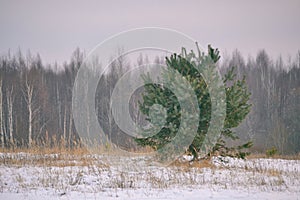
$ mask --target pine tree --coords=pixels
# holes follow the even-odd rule
[[[163,71],[162,77],[170,82],[178,81],[168,73],[168,69],[174,70],[188,81],[196,95],[200,112],[197,121],[198,125],[197,132],[193,140],[186,150],[193,155],[194,159],[199,159],[199,153],[210,125],[212,106],[211,99],[208,86],[200,72],[194,66],[193,60],[203,61],[210,60],[215,64],[220,58],[218,49],[213,49],[209,44],[207,56],[199,51],[197,56],[193,51],[188,54],[184,48],[180,55],[174,54],[166,58],[167,70]],[[145,82],[143,97],[143,103],[140,102],[140,109],[143,114],[147,116],[147,120],[153,124],[162,127],[159,132],[151,136],[143,138],[136,138],[135,141],[142,146],[150,146],[157,151],[170,142],[176,135],[181,125],[181,109],[179,101],[175,94],[169,88],[159,84],[154,84],[149,75],[144,75],[143,78]],[[250,95],[246,86],[245,77],[241,80],[235,80],[234,67],[224,76],[223,81],[226,94],[226,115],[223,129],[213,149],[206,153],[210,155],[217,151],[222,155],[236,156],[244,158],[248,153],[241,150],[251,147],[252,143],[250,142],[234,148],[227,147],[224,140],[229,138],[234,140],[238,139],[237,135],[232,129],[240,124],[249,112],[251,106],[248,102]],[[158,104],[163,107],[166,112],[165,121],[163,116],[158,112],[158,108],[153,110],[153,106]],[[211,68],[205,71],[211,79],[214,79],[213,71],[215,70],[215,65],[203,66]],[[185,96],[184,90],[178,90],[177,96]],[[190,128],[185,124],[185,130]]]

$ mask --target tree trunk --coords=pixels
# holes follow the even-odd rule
[[[66,141],[67,137],[66,139],[67,125],[67,109],[65,105],[64,119],[64,123],[63,130],[64,128],[63,133],[63,138],[65,144],[67,140]]]
[[[1,143],[1,147],[4,148],[5,146],[4,139],[3,124],[3,120],[2,105],[2,80],[0,80],[0,129]]]
[[[32,109],[32,104],[30,103],[28,103],[29,118],[28,122],[29,121],[28,136],[28,147],[31,147],[32,141],[32,117],[33,119],[32,114],[33,114]]]
[[[9,117],[8,115],[9,131],[9,137],[10,145],[14,145],[13,128],[13,86],[10,91],[8,89],[7,92],[7,99],[8,113]]]
[[[72,119],[73,121],[72,117],[72,113],[70,112],[69,128],[69,147],[71,147],[71,142],[73,142],[72,139]]]
[[[32,143],[33,125],[33,86],[28,83],[27,78],[25,85],[26,83],[25,90],[27,91],[24,91],[25,99],[27,103],[28,113],[28,147],[31,147]]]
[[[58,129],[61,130],[62,117],[61,114],[61,104],[59,92],[58,82],[56,85],[56,96],[58,111]]]

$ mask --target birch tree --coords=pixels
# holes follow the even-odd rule
[[[69,143],[69,147],[71,147],[72,139],[72,128],[73,124],[72,121],[73,123],[72,112],[70,112],[69,121],[69,132],[68,137]]]
[[[2,104],[2,80],[0,80],[0,129],[1,143],[1,147],[4,148],[5,146],[4,140],[3,125],[3,119]]]
[[[26,76],[25,88],[23,91],[24,96],[27,104],[28,114],[28,147],[31,147],[32,143],[33,132],[34,116],[37,111],[38,113],[39,108],[37,107],[36,106],[34,100],[34,86],[28,82],[28,80]]]
[[[66,142],[66,138],[67,126],[67,108],[65,107],[64,115],[64,119],[63,132],[63,138],[62,138],[64,142]]]
[[[13,134],[14,130],[13,121],[13,101],[14,103],[13,88],[14,90],[13,85],[10,90],[8,88],[6,93],[7,97],[7,101],[8,117],[9,134],[9,141],[10,145],[14,145],[14,138]]]

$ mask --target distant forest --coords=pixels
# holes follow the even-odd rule
[[[69,148],[78,145],[79,137],[76,131],[72,117],[72,90],[76,74],[86,55],[77,48],[69,61],[59,66],[57,64],[45,65],[39,55],[24,54],[20,51],[15,54],[8,53],[0,57],[0,147],[7,148],[41,146],[62,144]],[[242,124],[236,130],[241,140],[251,140],[255,143],[252,151],[264,153],[268,149],[274,147],[282,154],[293,154],[300,153],[300,50],[294,58],[284,62],[281,57],[274,60],[269,57],[266,51],[262,50],[258,52],[255,58],[250,57],[246,59],[236,50],[230,55],[223,57],[219,67],[222,74],[234,66],[237,78],[242,79],[245,74],[251,97],[250,102],[252,106],[250,113]],[[110,98],[114,87],[118,80],[131,66],[130,62],[122,56],[111,64],[110,71],[103,76],[98,84],[95,102],[99,122],[108,138],[115,144],[123,147],[133,149],[138,148],[131,137],[125,134],[116,126],[109,108]],[[138,102],[141,96],[135,93],[131,101],[132,116],[136,122],[142,117],[138,111]],[[148,63],[142,55],[137,59],[137,64]],[[163,59],[157,58],[157,62],[164,62]]]

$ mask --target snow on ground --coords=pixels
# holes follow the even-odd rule
[[[0,153],[0,199],[114,199],[226,199],[300,199],[300,160],[266,159],[253,159],[245,160],[230,158],[216,157],[212,159],[212,165],[204,168],[200,167],[173,166],[167,167],[154,165],[146,156],[136,156],[132,157],[120,156],[91,155],[77,156],[68,155],[67,157],[57,154],[40,155],[23,153]]]
[[[210,199],[225,200],[238,199],[242,200],[249,199],[266,200],[264,199],[280,200],[278,199],[288,200],[299,199],[299,194],[286,192],[266,192],[248,191],[230,190],[226,190],[212,191],[208,189],[197,189],[192,190],[188,189],[173,189],[157,190],[147,191],[140,189],[133,189],[131,190],[121,190],[119,191],[109,190],[105,192],[89,193],[84,193],[76,191],[62,195],[56,194],[52,192],[44,191],[41,190],[23,193],[1,193],[0,198],[9,200],[10,199],[15,199],[13,200],[22,199],[39,200],[43,199],[48,200],[56,199],[63,200],[68,200],[93,199],[130,199],[134,200],[149,199],[162,199],[179,200]]]

